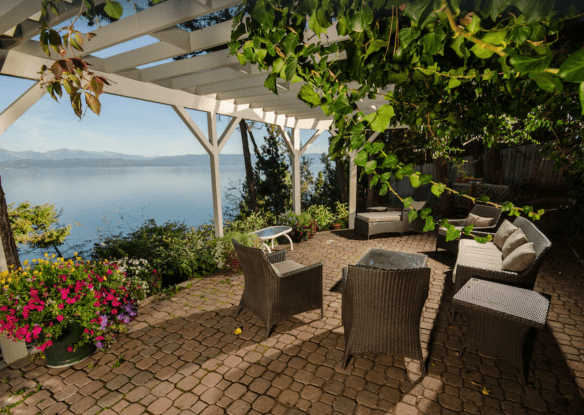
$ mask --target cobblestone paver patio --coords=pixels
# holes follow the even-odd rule
[[[311,241],[296,245],[287,258],[306,264],[324,262],[325,318],[320,320],[317,311],[301,314],[277,325],[269,340],[264,340],[264,326],[247,310],[236,318],[235,311],[243,289],[243,276],[227,272],[193,282],[192,286],[168,300],[159,299],[141,307],[140,316],[131,326],[131,330],[107,353],[99,353],[72,368],[48,369],[42,359],[24,359],[0,371],[0,405],[14,414],[179,414],[360,414],[426,414],[430,415],[467,414],[584,414],[584,285],[584,270],[570,250],[556,243],[542,268],[535,289],[552,297],[547,329],[538,333],[527,386],[520,384],[519,369],[509,363],[468,351],[461,362],[458,357],[463,327],[459,322],[449,323],[451,284],[449,279],[455,258],[444,252],[434,253],[435,239],[429,234],[379,237],[367,241],[345,232],[320,232]],[[422,379],[418,363],[398,356],[354,356],[346,369],[342,369],[344,342],[341,320],[341,295],[334,288],[340,279],[342,267],[356,262],[371,248],[427,253],[432,271],[430,294],[423,313],[422,334],[429,375]],[[239,336],[233,333],[238,326],[243,330]]]

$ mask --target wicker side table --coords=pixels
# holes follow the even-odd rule
[[[462,358],[464,351],[469,348],[510,361],[520,368],[523,383],[526,383],[529,365],[536,329],[545,327],[549,306],[549,300],[537,292],[521,288],[495,283],[489,281],[471,278],[458,292],[453,298],[453,306],[461,313],[465,315],[468,326],[459,357]]]

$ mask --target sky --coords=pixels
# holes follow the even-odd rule
[[[190,154],[205,154],[204,149],[170,106],[104,94],[100,98],[102,108],[99,117],[89,110],[81,120],[75,115],[66,94],[57,103],[47,93],[0,136],[0,148],[12,151],[24,151],[28,150],[42,152],[66,148],[75,150],[98,151],[110,151],[128,154],[154,157]],[[29,88],[34,85],[34,81],[0,75],[0,113]],[[93,55],[103,58],[159,41],[149,36],[145,36],[101,51]],[[238,128],[223,149],[221,154],[242,154],[240,133]],[[306,153],[322,153],[328,151],[328,133],[324,133],[312,145]],[[187,110],[203,132],[207,132],[207,121],[204,113],[193,110]],[[260,146],[267,130],[263,127],[253,133]],[[218,124],[218,134],[222,133],[229,121],[229,117],[222,116]],[[301,130],[301,144],[305,143],[315,131]],[[125,11],[123,17],[133,13],[133,3],[122,2]],[[94,29],[82,24],[76,24],[76,28],[85,33]],[[150,66],[166,62],[162,61],[149,65]]]

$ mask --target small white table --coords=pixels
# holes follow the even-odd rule
[[[288,226],[272,226],[255,231],[250,233],[257,235],[259,240],[262,241],[271,240],[271,246],[273,249],[274,239],[281,236],[285,236],[290,242],[291,250],[293,250],[293,242],[288,234],[292,232],[292,227]],[[266,247],[269,253],[271,253],[270,247],[264,242],[262,245]]]

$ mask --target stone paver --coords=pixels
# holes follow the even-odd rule
[[[227,271],[193,282],[192,286],[169,299],[157,299],[140,307],[140,315],[130,326],[130,330],[106,353],[97,353],[86,361],[71,368],[51,369],[46,367],[43,360],[26,358],[0,371],[0,408],[8,406],[12,414],[180,414],[318,414],[351,414],[366,415],[405,414],[447,415],[454,414],[584,414],[584,268],[561,242],[555,244],[540,271],[535,290],[552,297],[547,328],[538,332],[529,371],[529,385],[520,384],[519,369],[507,362],[469,350],[462,361],[457,358],[465,328],[461,320],[449,322],[452,290],[450,279],[455,257],[444,252],[434,253],[435,241],[431,234],[381,235],[367,241],[348,231],[319,233],[310,241],[295,245],[288,258],[304,264],[324,262],[324,319],[319,319],[319,309],[300,314],[278,324],[270,338],[265,341],[263,325],[249,310],[235,316],[243,288],[243,276]],[[342,298],[337,288],[343,266],[356,263],[371,248],[427,253],[432,273],[430,291],[421,320],[421,334],[428,375],[422,379],[418,362],[398,356],[357,355],[343,370],[344,340],[341,322]],[[236,328],[243,329],[240,335],[233,334]],[[123,356],[123,364],[113,366]]]

